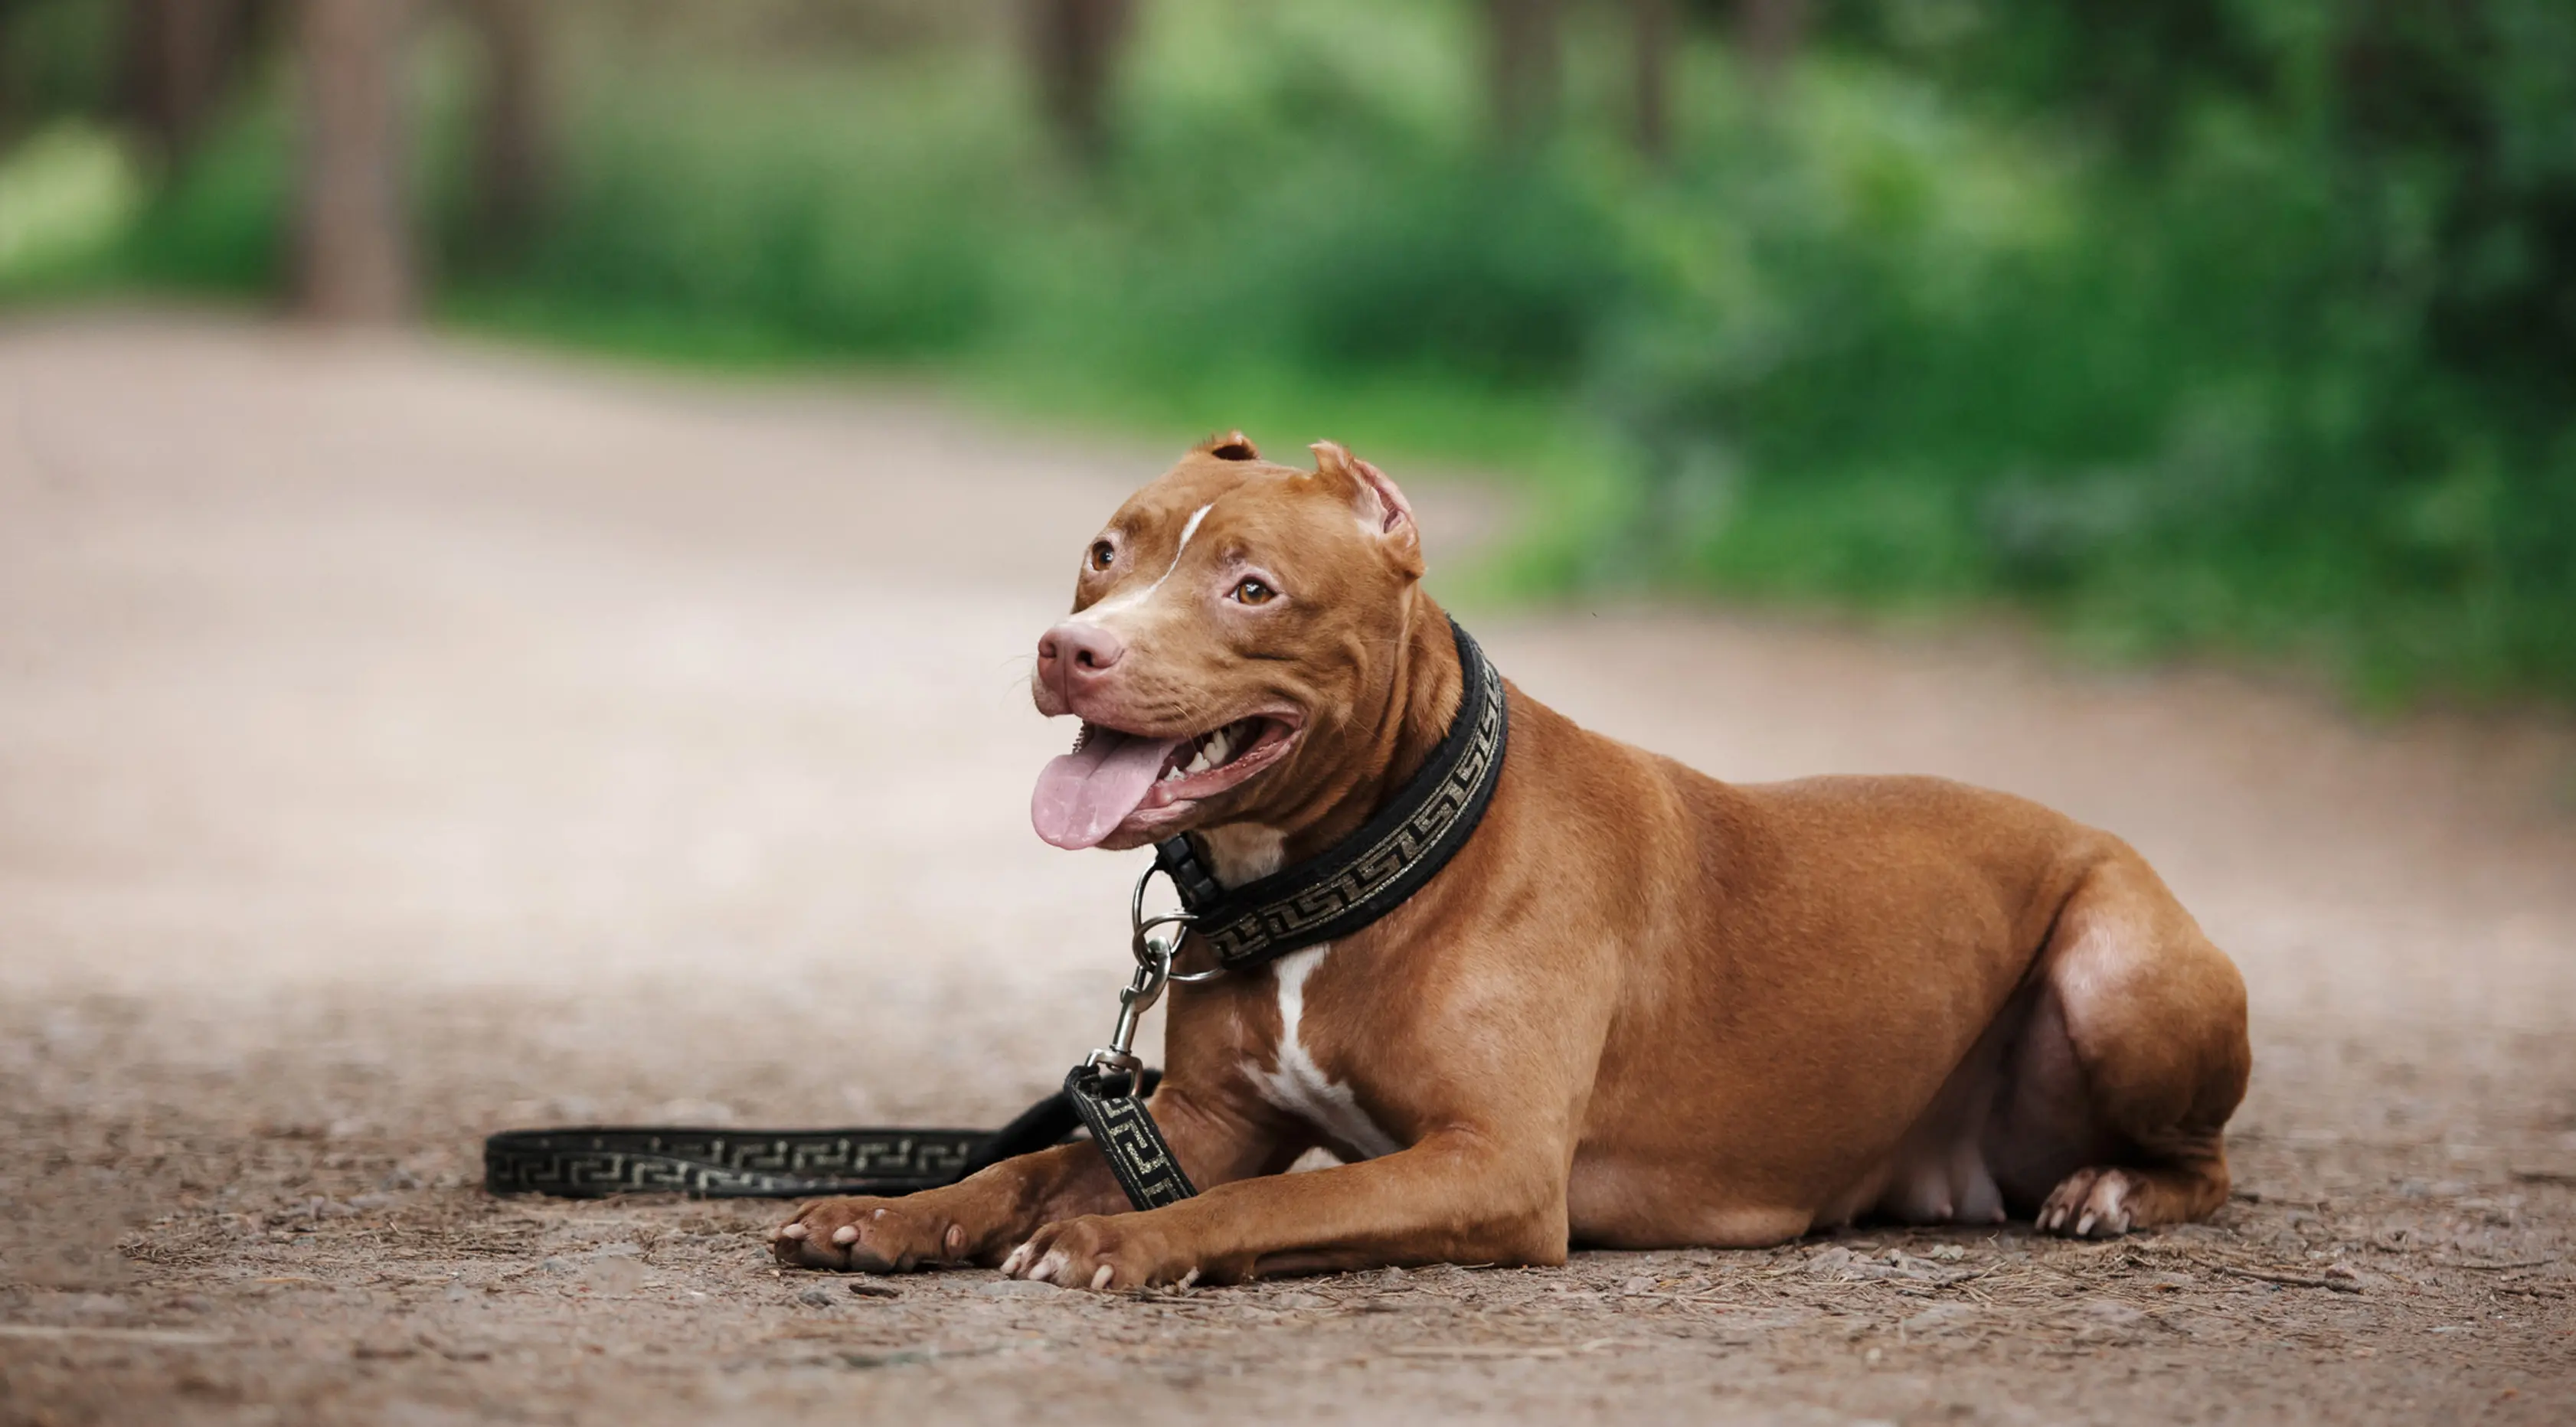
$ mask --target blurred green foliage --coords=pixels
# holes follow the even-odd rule
[[[1648,163],[1624,143],[1626,61],[1614,6],[1574,10],[1566,118],[1547,145],[1507,157],[1484,132],[1477,9],[1458,0],[1277,6],[1148,0],[1117,91],[1116,146],[1097,172],[1067,167],[1036,126],[1008,45],[971,33],[870,52],[825,44],[712,52],[597,20],[575,27],[557,193],[531,241],[486,251],[462,218],[462,111],[470,64],[448,43],[427,51],[422,191],[447,310],[469,321],[691,360],[933,362],[1023,407],[1175,430],[1241,425],[1277,443],[1330,433],[1372,452],[1474,463],[1526,477],[1541,514],[1507,576],[1521,588],[1689,589],[1905,610],[2010,600],[2107,655],[2198,649],[2297,659],[2339,670],[2364,697],[2576,695],[2576,7],[2561,0],[1847,0],[1785,75],[1750,83],[1712,28],[1675,59],[1682,125],[1668,163]],[[158,282],[273,291],[292,155],[282,80],[264,84],[157,194],[117,255],[124,272]]]

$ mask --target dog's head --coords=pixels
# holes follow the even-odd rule
[[[1312,472],[1266,462],[1239,432],[1206,442],[1128,500],[1083,550],[1071,616],[1042,636],[1032,690],[1040,712],[1082,720],[1074,749],[1042,771],[1031,804],[1040,836],[1059,847],[1135,848],[1188,830],[1248,821],[1289,828],[1311,816],[1318,774],[1349,761],[1384,707],[1413,617],[1424,558],[1409,502],[1385,475],[1331,442],[1316,443]]]

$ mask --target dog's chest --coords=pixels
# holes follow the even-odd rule
[[[1263,1098],[1278,1109],[1309,1124],[1336,1147],[1369,1159],[1394,1152],[1401,1148],[1357,1103],[1352,1087],[1327,1077],[1308,1047],[1307,985],[1331,951],[1330,943],[1287,954],[1271,963],[1281,1029],[1270,1067],[1248,1059],[1245,1072]]]
[[[1264,1101],[1308,1124],[1337,1146],[1364,1159],[1392,1153],[1401,1147],[1357,1105],[1352,1087],[1327,1077],[1309,1047],[1308,984],[1332,951],[1329,943],[1287,954],[1269,964],[1281,1032],[1266,1065],[1254,1047],[1247,1047],[1243,1070]],[[1206,830],[1201,836],[1214,872],[1224,884],[1235,887],[1277,871],[1283,860],[1282,837],[1272,829],[1249,824]]]

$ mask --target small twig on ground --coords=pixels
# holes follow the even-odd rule
[[[0,1324],[0,1338],[85,1339],[141,1344],[172,1345],[218,1345],[233,1342],[227,1335],[200,1331],[75,1325]]]
[[[1640,1345],[1626,1340],[1603,1338],[1572,1346],[1550,1345],[1406,1345],[1381,1350],[1389,1356],[1422,1358],[1503,1359],[1553,1359],[1592,1353],[1607,1348]]]
[[[2291,1274],[2243,1267],[2187,1255],[2192,1262],[2212,1271],[2287,1286],[2326,1289],[2339,1292],[2358,1293],[2363,1290],[2358,1282]]]
[[[2237,1202],[2319,1210],[2328,1208],[2328,1201],[2321,1199],[2314,1200],[2293,1198],[2249,1189],[2237,1189],[2231,1192],[2230,1198]]]

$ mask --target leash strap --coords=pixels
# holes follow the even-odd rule
[[[700,1198],[798,1198],[845,1194],[898,1196],[952,1184],[996,1162],[1065,1141],[1084,1120],[1068,1090],[1045,1097],[999,1130],[870,1128],[801,1131],[715,1128],[580,1127],[498,1132],[484,1142],[485,1188],[495,1195],[530,1193],[580,1200],[632,1193],[681,1193]],[[1142,1074],[1142,1093],[1150,1096],[1161,1075],[1151,1069]],[[1120,1096],[1136,1117],[1144,1116],[1142,1099]]]
[[[1117,1180],[1133,1207],[1142,1211],[1196,1196],[1197,1192],[1163,1138],[1142,1097],[1132,1094],[1132,1079],[1124,1072],[1105,1072],[1088,1062],[1073,1069],[1065,1080],[1064,1094],[1096,1143],[1101,1146]]]
[[[1188,915],[1190,934],[1208,946],[1220,967],[1230,971],[1256,966],[1292,951],[1349,936],[1386,915],[1430,881],[1471,838],[1493,796],[1504,762],[1509,715],[1502,678],[1478,645],[1453,619],[1451,625],[1464,680],[1460,709],[1440,743],[1405,787],[1362,827],[1317,857],[1228,891],[1217,884],[1186,834],[1158,844],[1156,868],[1169,876]]]

